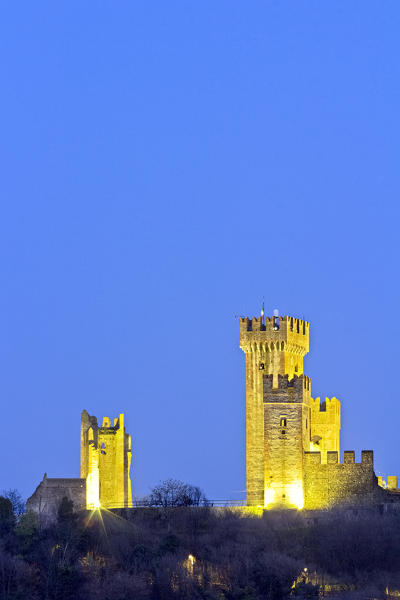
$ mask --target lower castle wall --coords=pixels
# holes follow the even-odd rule
[[[79,478],[49,478],[45,475],[33,494],[27,501],[26,506],[27,511],[33,511],[46,519],[44,520],[52,521],[57,519],[58,509],[64,496],[73,501],[73,510],[79,510],[86,506],[86,480]]]
[[[306,420],[307,408],[303,403],[264,403],[265,477],[265,506],[286,506],[299,505],[299,500],[303,495],[303,462],[302,458],[303,448],[303,424]],[[286,425],[282,426],[280,422],[282,418],[286,418]]]
[[[305,502],[304,509],[318,509],[329,508],[337,505],[362,504],[368,502],[378,501],[380,491],[373,468],[373,451],[363,451],[361,463],[354,463],[354,452],[345,452],[344,464],[338,464],[338,452],[328,452],[327,464],[321,464],[321,452],[305,452],[304,459],[304,498]]]

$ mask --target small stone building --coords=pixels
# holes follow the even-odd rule
[[[27,510],[33,511],[51,521],[56,519],[59,506],[63,498],[66,497],[73,502],[74,510],[78,510],[86,508],[86,480],[81,478],[48,478],[46,472],[43,478],[32,495],[27,501],[26,506]]]

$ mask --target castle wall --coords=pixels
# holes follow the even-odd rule
[[[273,379],[272,375],[266,375],[263,380],[264,386],[263,398],[264,402],[264,436],[265,458],[265,507],[303,507],[303,448],[309,446],[309,421],[310,379],[303,375],[295,376],[290,382],[287,375],[278,375],[278,388],[273,388]]]
[[[311,412],[310,419],[311,426],[310,435],[311,442],[317,438],[322,438],[312,443],[311,450],[321,451],[321,463],[326,464],[328,451],[336,451],[340,453],[340,401],[336,398],[326,398],[322,404],[319,397],[315,399],[311,398],[310,405]]]
[[[96,418],[83,411],[81,419],[81,476],[87,479],[87,506],[92,509],[101,506],[105,508],[131,506],[132,500],[131,484],[129,472],[131,461],[131,438],[125,431],[123,414],[116,418],[112,427],[109,417],[104,417],[102,427],[98,426]]]
[[[250,505],[264,505],[264,441],[263,408],[262,395],[260,392],[262,385],[262,372],[259,372],[259,364],[266,359],[256,348],[246,354],[246,469],[247,491],[247,500]]]
[[[327,452],[327,464],[321,464],[321,452],[304,452],[304,508],[309,509],[322,509],[341,504],[359,504],[373,501],[378,498],[379,488],[373,468],[373,451],[362,451],[362,458],[361,463],[354,463],[354,452],[345,452],[343,465],[338,462],[338,452]]]
[[[27,511],[34,511],[48,521],[54,521],[57,517],[59,507],[64,496],[73,501],[74,510],[79,510],[86,507],[86,480],[82,478],[47,478],[46,473],[42,480],[31,497],[27,499],[26,506]]]
[[[323,508],[337,504],[360,502],[379,496],[380,490],[373,469],[373,456],[371,451],[363,451],[361,463],[354,463],[354,452],[345,452],[343,464],[338,463],[340,448],[340,403],[336,398],[328,399],[321,403],[320,398],[312,399],[310,395],[310,380],[303,375],[303,358],[309,349],[309,323],[288,316],[279,318],[278,330],[274,318],[256,319],[240,318],[240,348],[246,353],[246,446],[247,504],[271,507],[298,506],[312,509]],[[397,480],[391,477],[387,487],[393,490],[397,489]]]

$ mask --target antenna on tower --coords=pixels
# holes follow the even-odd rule
[[[274,331],[278,331],[280,328],[279,313],[278,309],[274,309],[273,314],[273,327]]]

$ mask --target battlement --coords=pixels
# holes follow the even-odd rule
[[[279,329],[275,328],[275,317],[265,317],[265,323],[262,323],[262,317],[250,319],[248,317],[240,318],[239,322],[240,342],[240,347],[246,352],[251,351],[257,348],[257,344],[261,344],[260,348],[266,352],[275,351],[291,352],[303,356],[309,352],[309,323],[306,321],[287,316],[279,317]]]
[[[313,398],[310,399],[311,407],[314,413],[328,413],[340,414],[340,401],[335,397],[330,398],[326,397],[322,402],[320,397],[316,397],[315,399]]]
[[[99,429],[99,433],[104,434],[116,434],[119,429],[121,428],[120,422],[121,418],[123,424],[123,415],[119,415],[121,416],[119,417],[114,418],[114,423],[115,424],[111,425],[111,421],[109,417],[103,417],[102,425]]]
[[[336,451],[327,451],[327,464],[344,465],[342,466],[351,465],[364,465],[373,468],[373,451],[369,450],[362,450],[361,455],[361,462],[355,462],[355,451],[344,451],[344,456],[343,463],[339,463],[339,453]],[[310,465],[321,465],[321,452],[309,451],[304,452],[305,465],[306,467]]]
[[[326,452],[327,458],[325,464],[321,460],[321,452],[304,452],[305,509],[322,509],[336,505],[342,505],[346,504],[355,505],[379,501],[379,487],[373,468],[373,451],[363,450],[361,454],[361,462],[355,462],[355,451],[345,451],[343,462],[339,463],[339,454],[336,450]]]
[[[305,403],[308,407],[310,395],[311,382],[310,378],[302,374],[299,376],[295,375],[291,380],[287,374],[285,375],[278,375],[278,381],[277,386],[274,386],[274,375],[263,375],[263,403],[287,403],[291,404],[295,403],[300,404]]]
[[[254,317],[251,319],[248,317],[240,317],[240,329],[246,329],[246,331],[274,331],[275,318],[264,316],[265,323],[262,323],[262,317]],[[280,329],[284,324],[288,330],[295,333],[306,335],[309,330],[309,322],[301,319],[288,316],[279,316]]]
[[[273,386],[273,381],[274,377],[273,374],[268,374],[263,376],[263,384],[264,392],[270,391],[274,389],[284,390],[290,388],[292,388],[297,391],[305,390],[310,391],[311,387],[311,379],[307,376],[303,374],[299,375],[300,376],[295,375],[290,380],[288,374],[283,374],[285,375],[278,374],[278,385],[275,389]]]

